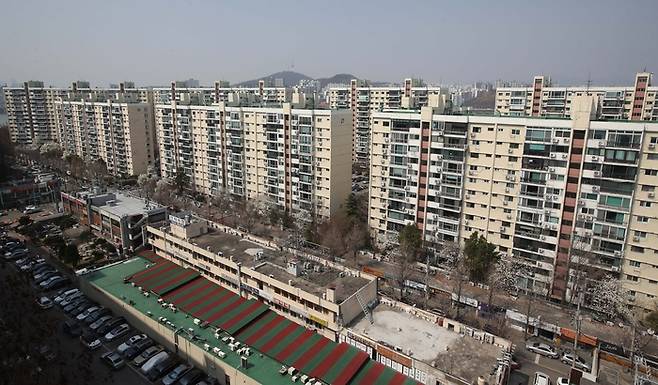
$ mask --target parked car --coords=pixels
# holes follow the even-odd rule
[[[94,350],[100,348],[101,344],[101,340],[100,339],[96,334],[92,333],[86,333],[82,335],[81,334],[80,339],[81,343],[86,347],[91,350]]]
[[[127,340],[123,343],[118,346],[116,350],[119,354],[122,354],[129,348],[134,344],[139,341],[148,338],[145,334],[137,334],[132,336]]]
[[[154,367],[159,363],[169,358],[169,353],[163,350],[161,350],[156,354],[154,355],[144,363],[141,365],[140,370],[143,373],[147,373]]]
[[[58,271],[57,270],[53,268],[49,268],[49,269],[44,270],[37,273],[32,276],[37,284],[47,278],[58,273]]]
[[[5,253],[5,259],[8,260],[14,260],[26,257],[28,254],[28,250],[26,249],[18,249],[10,252]]]
[[[77,307],[70,312],[71,316],[77,318],[77,314],[78,315],[83,312],[87,309],[93,306],[96,306],[92,303],[88,301],[84,301]]]
[[[82,321],[84,320],[90,315],[99,309],[99,307],[97,306],[92,306],[79,313],[76,317],[76,318],[78,321]]]
[[[168,358],[158,363],[145,373],[145,375],[150,381],[154,381],[168,373],[173,369],[179,364],[178,360],[175,356],[171,355]]]
[[[124,357],[131,360],[139,355],[146,349],[154,345],[156,343],[152,339],[148,338],[146,339],[137,341],[130,347],[124,351]]]
[[[40,263],[32,267],[32,276],[34,279],[34,275],[35,275],[48,269],[54,269],[52,266],[47,263],[43,262],[45,263]]]
[[[586,361],[580,357],[579,356],[575,356],[575,364],[574,366],[579,369],[589,372],[590,368]],[[562,362],[570,366],[573,364],[574,359],[574,355],[571,353],[564,353],[560,359]]]
[[[53,274],[55,275],[50,276],[46,279],[39,282],[39,287],[42,289],[49,285],[52,282],[57,279],[59,279],[63,278],[62,276],[58,274]]]
[[[70,279],[67,277],[61,277],[52,281],[44,287],[42,288],[46,291],[48,291],[58,289],[66,286],[70,283]]]
[[[41,211],[42,210],[35,206],[28,206],[23,210],[23,214],[31,214],[36,213]]]
[[[141,366],[147,361],[151,358],[164,350],[164,348],[160,345],[156,345],[150,347],[146,349],[140,354],[136,357],[133,360],[134,365],[139,366]]]
[[[192,369],[192,366],[185,364],[180,364],[167,374],[162,380],[162,385],[172,385],[181,378],[189,371]]]
[[[558,377],[556,383],[556,385],[569,385],[569,381],[568,378],[562,377]]]
[[[77,308],[81,305],[88,303],[87,299],[83,297],[81,297],[76,299],[63,308],[63,311],[68,314],[75,310]]]
[[[182,377],[178,380],[177,385],[191,385],[195,384],[199,381],[201,380],[204,375],[204,374],[201,370],[194,368],[189,371]]]
[[[99,319],[104,316],[110,315],[111,317],[111,312],[109,309],[105,308],[100,308],[93,313],[88,316],[84,321],[87,325],[90,325]]]
[[[73,320],[69,320],[63,323],[63,332],[73,337],[76,337],[81,335],[82,333],[82,329],[81,325],[77,322]]]
[[[538,354],[555,359],[559,358],[559,355],[555,349],[551,346],[547,344],[535,342],[536,343],[527,344],[526,346],[527,350],[531,351]]]
[[[112,319],[112,316],[108,314],[101,317],[89,325],[89,326],[92,331],[96,331]]]
[[[107,333],[104,337],[105,341],[112,341],[121,336],[125,334],[130,330],[130,326],[126,323],[123,323],[113,329]]]
[[[122,357],[115,352],[114,351],[110,351],[110,352],[105,353],[101,356],[104,362],[109,365],[112,369],[116,370],[120,368],[125,365],[125,363]]]
[[[550,377],[547,375],[541,372],[536,372],[534,378],[534,380],[533,385],[551,385]]]
[[[60,301],[59,304],[62,308],[68,305],[72,302],[84,296],[82,292],[78,291],[66,296],[65,297],[65,298]]]
[[[43,296],[36,300],[39,307],[45,310],[46,309],[52,308],[53,304],[53,302],[47,297]]]
[[[105,335],[106,334],[116,327],[124,323],[125,323],[125,321],[124,317],[115,317],[109,321],[99,328],[97,332],[101,335]]]

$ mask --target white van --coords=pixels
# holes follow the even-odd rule
[[[551,385],[551,381],[549,376],[541,372],[536,372],[534,378],[534,385]]]
[[[140,368],[141,372],[145,374],[151,370],[154,366],[161,362],[165,360],[169,357],[169,353],[165,351],[162,351],[151,358],[145,363]]]

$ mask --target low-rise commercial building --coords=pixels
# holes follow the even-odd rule
[[[483,235],[503,253],[515,256],[532,270],[525,280],[527,288],[555,299],[572,300],[572,287],[585,269],[620,278],[631,294],[631,302],[646,311],[654,310],[658,278],[648,266],[655,266],[658,236],[652,223],[656,220],[657,161],[658,123],[645,121],[596,121],[596,98],[589,96],[573,98],[570,119],[486,116],[460,116],[436,114],[429,107],[416,112],[386,111],[373,114],[373,136],[370,172],[370,198],[369,221],[373,236],[381,243],[395,241],[396,234],[406,224],[414,222],[422,232],[425,244],[436,249],[446,242],[462,242],[475,232]]]
[[[364,308],[374,303],[377,297],[377,277],[349,269],[321,258],[288,253],[275,246],[237,232],[232,229],[183,213],[170,215],[170,221],[161,225],[150,225],[146,228],[148,243],[156,254],[183,266],[196,269],[205,277],[232,291],[264,302],[278,313],[318,332],[334,341],[340,329],[364,312]]]
[[[166,219],[167,209],[153,202],[120,193],[95,193],[84,191],[72,194],[61,192],[61,198],[64,211],[75,217],[82,225],[89,226],[94,233],[112,243],[120,254],[133,253],[145,244],[143,233],[144,229],[148,224],[160,222]]]
[[[159,104],[155,106],[155,118],[159,141],[161,175],[165,178],[174,178],[178,172],[184,172],[194,190],[210,195],[227,193],[239,198],[249,200],[265,199],[291,213],[310,212],[326,218],[341,208],[349,194],[351,187],[351,163],[349,158],[351,134],[351,114],[347,111],[294,108],[289,103],[279,107],[232,107],[223,103],[213,106],[182,105],[174,103],[169,105]]]
[[[147,334],[170,352],[195,365],[222,384],[264,384],[273,385],[297,383],[316,385],[365,385],[375,383],[385,385],[418,385],[418,382],[369,359],[367,354],[347,344],[333,342],[273,312],[262,302],[239,295],[201,276],[197,271],[180,267],[169,261],[150,255],[147,259],[139,257],[89,272],[80,277],[81,288],[90,298],[125,318],[134,327]]]

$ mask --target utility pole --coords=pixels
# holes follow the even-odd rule
[[[425,283],[425,302],[424,307],[426,311],[427,309],[430,293],[429,290],[429,272],[430,266],[429,261],[430,257],[429,256],[430,252],[426,252],[426,262]]]

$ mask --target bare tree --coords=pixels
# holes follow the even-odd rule
[[[464,252],[457,242],[445,242],[442,246],[439,252],[439,258],[450,271],[450,277],[453,282],[453,288],[452,292],[457,296],[456,305],[453,300],[453,305],[456,306],[456,318],[460,318],[463,284],[468,281],[468,269]]]

